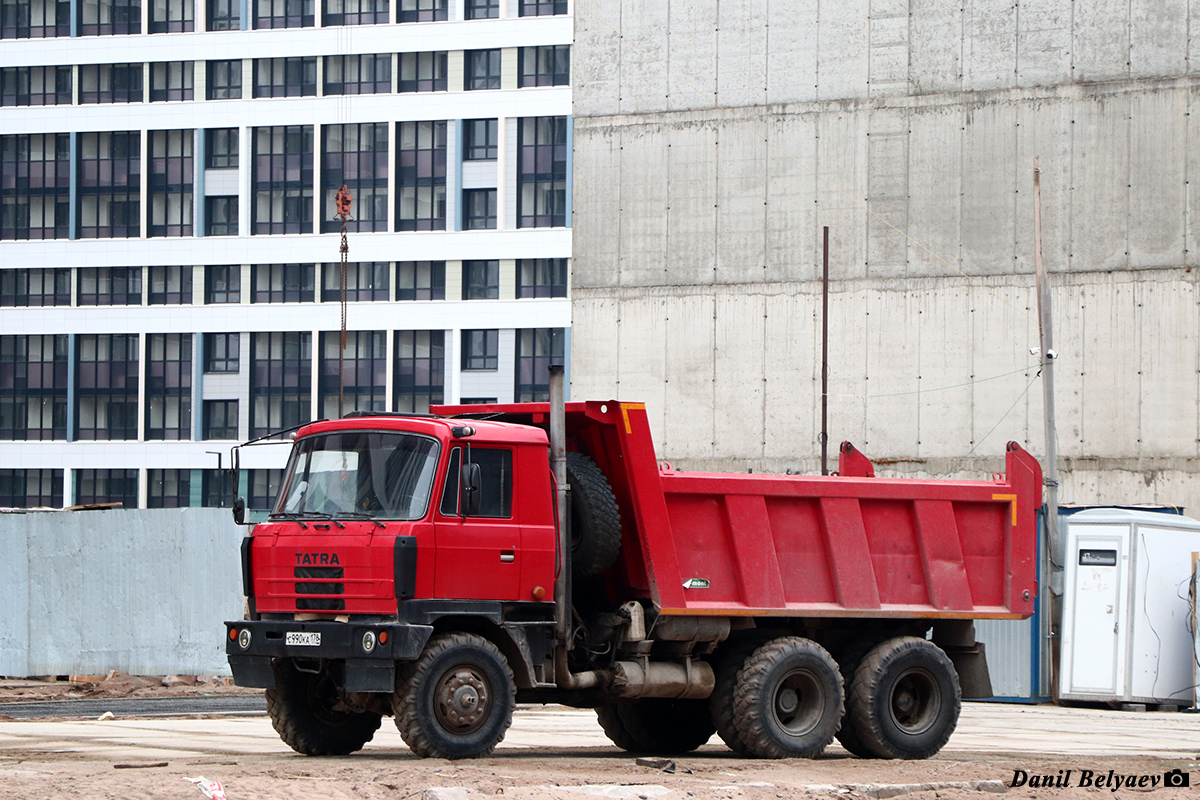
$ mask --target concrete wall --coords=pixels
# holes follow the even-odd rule
[[[688,469],[819,469],[821,226],[831,227],[830,446],[849,438],[891,474],[978,476],[1002,467],[1003,444],[1012,439],[1041,455],[1044,441],[1034,277],[1033,164],[1042,159],[1043,258],[1052,276],[1060,453],[1065,457],[1061,502],[1199,505],[1200,295],[1200,191],[1200,56],[1200,5],[1179,0],[1104,3],[911,0],[600,0],[576,11],[572,396],[647,401],[661,456]]]
[[[243,608],[239,547],[244,531],[233,524],[227,509],[164,509],[12,514],[0,516],[0,675],[15,676],[73,674],[103,674],[112,669],[133,674],[227,674],[222,621],[242,618]]]

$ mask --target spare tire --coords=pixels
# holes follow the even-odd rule
[[[577,452],[568,452],[566,458],[567,481],[571,488],[571,547],[572,573],[575,577],[584,578],[600,574],[615,563],[621,544],[621,528],[620,515],[614,494],[603,473],[588,456]]]

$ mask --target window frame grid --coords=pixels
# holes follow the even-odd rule
[[[317,96],[317,56],[303,56],[298,57],[258,58],[253,60],[253,70],[254,78],[252,95],[254,99],[278,97],[296,97]]]
[[[446,283],[445,279],[446,261],[404,261],[396,263],[396,287],[395,300],[400,301],[433,301],[446,299]],[[428,281],[424,282],[420,279],[428,276]],[[412,279],[407,281],[410,271]]]
[[[149,102],[157,102],[190,101],[194,99],[194,83],[195,61],[170,61],[168,62],[151,62],[150,67],[150,81]]]
[[[142,267],[79,267],[77,271],[77,302],[79,306],[142,306]]]
[[[69,394],[69,347],[67,334],[0,335],[0,440],[25,441],[65,440],[67,436],[67,413]]]
[[[251,284],[250,303],[255,304],[286,303],[310,303],[315,301],[315,263],[278,263],[276,264],[253,264],[251,270]]]
[[[461,339],[461,371],[481,372],[486,371],[498,371],[499,362],[499,329],[463,329]]]
[[[138,508],[138,469],[75,469],[74,474],[74,505],[98,505],[112,503],[120,503],[122,508]],[[82,490],[91,483],[91,494],[84,494]],[[99,492],[97,486],[102,481],[105,488],[103,493]],[[112,489],[111,484],[116,484],[117,494]]]
[[[191,266],[149,266],[147,305],[190,305],[193,301],[193,271]]]
[[[570,63],[571,45],[543,45],[522,47],[518,51],[518,88],[523,88],[570,85]]]
[[[148,13],[148,33],[191,32],[195,30],[195,5],[194,0],[146,0],[149,4]]]
[[[0,136],[0,240],[30,240],[65,239],[69,237],[71,216],[70,187],[72,176],[72,163],[70,159],[70,133],[51,134],[13,134]],[[34,211],[42,224],[33,226]],[[47,215],[52,223],[47,227]]]
[[[390,284],[391,262],[347,262],[347,302],[388,301],[390,294]],[[323,263],[321,267],[322,276],[321,295],[321,302],[341,302],[341,263]]]
[[[396,231],[419,231],[446,230],[447,123],[443,121],[396,122]],[[411,139],[412,146],[406,146]]]
[[[235,399],[205,399],[202,404],[203,414],[203,440],[208,441],[216,440],[225,441],[239,439],[239,401]],[[220,414],[215,413],[220,409]]]
[[[569,140],[567,117],[555,116],[551,117],[529,117],[518,120],[517,189],[517,227],[566,227],[567,164]]]
[[[502,52],[499,48],[464,50],[463,91],[496,90],[502,88]]]
[[[0,270],[0,307],[51,307],[71,305],[71,268],[18,268],[9,270]],[[33,292],[30,287],[35,283],[41,288]]]
[[[397,22],[404,23],[442,21],[448,20],[448,0],[398,0],[399,4],[397,11]]]
[[[392,59],[390,54],[324,55],[323,94],[333,96],[372,94],[385,94],[391,92],[391,67]]]
[[[184,441],[192,439],[192,333],[152,333],[147,335],[145,377],[145,439],[157,441]]]
[[[418,413],[428,413],[430,404],[443,402],[445,389],[445,330],[418,330],[410,331],[398,330],[393,332],[394,341],[393,372],[393,407],[397,412]]]
[[[147,223],[149,237],[169,237],[192,236],[194,230],[193,217],[195,161],[194,154],[194,132],[189,129],[177,130],[155,130],[148,133],[148,196],[149,213]]]
[[[1,0],[0,5],[0,40],[70,37],[71,32],[71,10],[69,0]],[[35,10],[41,11],[38,17],[41,24],[33,25]]]
[[[236,99],[241,99],[243,95],[243,72],[241,59],[206,60],[206,83],[205,96],[207,100]]]
[[[72,68],[68,66],[31,66],[29,67],[6,67],[0,70],[0,107],[36,107],[60,105],[71,105],[73,101],[73,87]],[[35,76],[41,90],[34,91]],[[49,88],[47,84],[52,77],[54,88]]]
[[[143,63],[89,64],[81,65],[79,69],[79,105],[102,104],[138,103],[145,102],[145,90],[143,76]]]
[[[358,411],[387,412],[388,408],[386,385],[387,358],[386,331],[347,331],[346,336],[346,348],[342,360],[344,381],[343,414]],[[338,369],[341,331],[321,331],[320,336],[321,353],[318,368],[318,416],[328,419],[338,418],[339,380]]]
[[[250,438],[256,437],[304,423],[311,419],[312,368],[311,358],[312,334],[306,332],[251,333],[250,372]]]
[[[62,469],[42,469],[0,468],[0,507],[19,508],[63,508],[64,475]],[[23,492],[16,489],[20,485],[24,486]]]
[[[448,91],[448,52],[444,51],[400,52],[398,62],[399,73],[397,88],[398,93],[410,93]]]
[[[260,235],[295,233],[313,233],[314,149],[314,125],[309,125],[255,127],[252,132],[253,148],[252,209],[251,234]]]
[[[240,372],[240,332],[210,332],[202,335],[204,374],[236,374]]]
[[[514,402],[548,402],[550,390],[549,379],[549,367],[553,364],[564,364],[565,333],[563,328],[539,328],[535,329],[517,329],[515,339]]]
[[[518,259],[516,266],[516,299],[537,298],[567,298],[568,276],[568,258],[556,259]]]
[[[141,34],[141,0],[86,0],[78,4],[78,36]],[[107,21],[103,20],[107,11]]]
[[[119,131],[115,132],[85,132],[78,134],[79,146],[77,167],[79,176],[78,239],[104,238],[138,238],[141,233],[141,207],[140,184],[141,158],[141,136],[139,131]],[[107,210],[109,225],[101,224]],[[125,222],[116,224],[112,221],[122,216]],[[89,147],[89,141],[94,139],[95,147]],[[96,154],[89,158],[89,151]]]
[[[241,302],[241,265],[205,265],[205,289],[204,300],[205,304],[236,304]]]
[[[353,196],[353,218],[346,221],[346,230],[351,232],[388,231],[388,122],[375,123],[354,123],[322,126],[321,178],[323,187],[321,231],[337,233],[341,228],[342,222],[334,218],[336,211],[336,195],[342,185],[348,186]]]
[[[140,377],[138,347],[139,334],[81,334],[76,336],[76,390],[75,439],[83,441],[137,440],[138,436],[138,388]],[[91,400],[91,425],[85,425],[85,412]],[[114,423],[111,416],[114,408],[122,418]],[[87,359],[90,339],[94,358]],[[119,359],[112,358],[116,352],[122,353]],[[109,352],[102,356],[103,348]]]

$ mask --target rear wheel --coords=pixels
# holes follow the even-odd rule
[[[856,671],[849,701],[851,720],[865,747],[878,757],[904,759],[926,759],[941,750],[955,729],[961,705],[961,692],[957,674],[948,655],[927,639],[909,636],[896,638],[883,642],[868,653]]]
[[[849,706],[849,701],[856,671],[866,655],[874,646],[870,640],[852,644],[843,650],[838,661],[839,668],[843,681],[846,705],[840,728],[836,736],[839,743],[850,753],[861,758],[873,758],[877,755],[863,742],[855,726]]]
[[[738,675],[734,703],[734,723],[741,740],[751,755],[767,758],[816,757],[832,741],[843,715],[843,686],[836,662],[825,649],[813,641],[799,637],[781,637],[758,647],[746,660]]]
[[[748,657],[756,648],[756,642],[742,642],[734,646],[719,659],[716,669],[716,680],[713,692],[709,700],[710,713],[718,734],[728,747],[736,753],[745,756],[751,755],[734,722],[734,706],[738,683],[738,674]]]
[[[715,731],[706,701],[653,698],[615,702],[597,709],[598,718],[603,729],[613,743],[625,750],[668,755],[676,755],[692,751],[705,744]]]
[[[308,755],[344,755],[357,751],[370,741],[381,723],[381,715],[373,712],[358,712],[351,710],[342,702],[337,682],[326,666],[315,672],[300,671],[289,658],[274,661],[275,687],[266,691],[267,707],[273,726],[283,741],[296,751]]]
[[[404,667],[398,678],[393,702],[396,726],[405,742],[417,756],[453,759],[480,757],[490,753],[503,738],[511,722],[515,696],[515,685],[511,671],[497,647],[487,640],[472,634],[456,633],[434,636],[418,659]]]

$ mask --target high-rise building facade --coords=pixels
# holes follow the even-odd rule
[[[354,410],[424,412],[431,402],[539,400],[548,393],[548,362],[569,352],[572,7],[569,0],[0,0],[0,508],[112,502],[145,507],[221,505],[230,494],[221,473],[233,442]],[[283,454],[274,447],[246,461],[243,488],[253,509],[270,503]],[[353,197],[343,265],[335,196],[344,184]],[[343,290],[347,336],[341,340]]]

